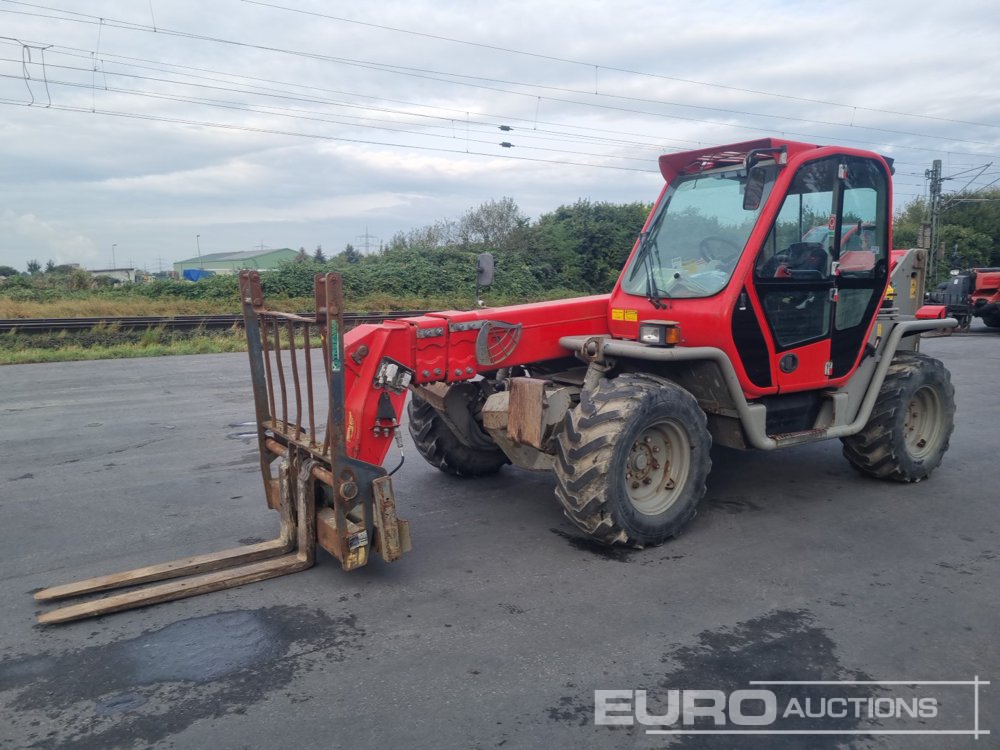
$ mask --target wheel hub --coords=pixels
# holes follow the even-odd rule
[[[650,472],[660,467],[654,456],[654,451],[650,444],[650,439],[647,437],[645,441],[633,444],[629,462],[632,477],[640,481],[647,478]]]
[[[914,458],[922,458],[936,450],[941,438],[941,417],[943,408],[938,394],[932,389],[924,387],[915,393],[907,406],[904,422],[904,439],[907,449]]]
[[[626,489],[630,502],[640,512],[647,515],[661,514],[675,502],[686,480],[690,455],[690,444],[683,426],[670,421],[653,425],[645,429],[632,444],[626,459]]]

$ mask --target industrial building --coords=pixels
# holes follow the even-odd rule
[[[195,269],[210,271],[221,274],[232,274],[244,269],[251,269],[263,271],[274,270],[282,263],[293,260],[297,255],[297,251],[287,248],[280,249],[267,249],[238,252],[224,252],[207,254],[173,263],[173,268],[179,277],[183,277],[184,271]]]

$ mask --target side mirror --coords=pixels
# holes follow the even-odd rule
[[[750,168],[744,190],[743,201],[743,209],[747,211],[755,211],[759,208],[763,195],[766,182],[766,174],[764,169],[758,167]]]
[[[494,258],[492,254],[487,252],[479,254],[477,258],[477,287],[485,287],[489,286],[493,283],[495,267]]]

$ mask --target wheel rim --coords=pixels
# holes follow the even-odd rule
[[[645,515],[659,515],[672,506],[683,491],[689,474],[691,446],[686,432],[680,424],[672,421],[664,421],[645,428],[633,442],[626,458],[626,493],[631,504],[639,512]]]
[[[940,397],[936,390],[927,386],[918,389],[908,404],[904,426],[904,438],[907,449],[911,456],[917,459],[922,459],[937,450],[941,439],[943,410]]]

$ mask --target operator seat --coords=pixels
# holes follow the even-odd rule
[[[796,278],[800,279],[825,278],[828,272],[828,255],[822,243],[808,242],[796,242],[791,244],[774,272],[774,278]]]

